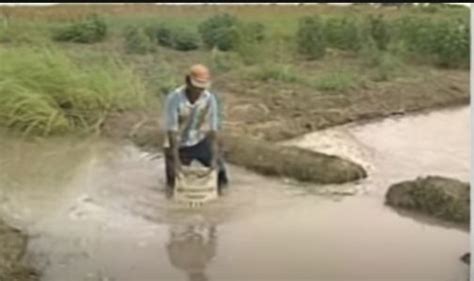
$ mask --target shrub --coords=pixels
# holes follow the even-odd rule
[[[387,47],[390,42],[390,31],[387,23],[384,19],[382,15],[377,15],[379,16],[375,17],[371,15],[368,19],[369,21],[369,32],[370,36],[374,39],[379,50],[386,50]]]
[[[53,36],[53,40],[60,41],[64,41],[80,43],[93,43],[98,42],[104,40],[107,34],[107,26],[105,21],[100,17],[96,15],[92,15],[85,20],[81,22],[71,24],[65,27],[59,28]]]
[[[148,36],[143,28],[135,27],[131,26],[126,28],[125,35],[125,46],[128,53],[144,54],[155,51],[155,47],[151,38]]]
[[[262,23],[251,22],[249,23],[239,23],[236,27],[235,50],[239,55],[245,64],[250,65],[263,62],[265,56],[262,54],[267,51],[262,43],[266,38],[265,31],[265,27]]]
[[[204,21],[198,26],[198,30],[205,45],[210,48],[216,47],[223,51],[231,50],[235,48],[236,44],[237,27],[239,20],[235,17],[225,13],[213,16],[209,18]]]
[[[238,54],[230,52],[223,52],[216,48],[214,48],[211,52],[211,67],[217,72],[226,72],[232,69],[238,68],[239,64],[240,63]]]
[[[184,51],[194,50],[199,48],[200,39],[198,34],[189,29],[181,28],[177,28],[173,30],[172,35],[173,40],[172,47],[177,50]]]
[[[414,17],[405,17],[396,23],[397,29],[397,37],[404,42],[409,52],[415,56],[419,57],[443,67],[465,67],[469,65],[470,51],[470,32],[469,21],[444,19],[435,21],[431,19]]]
[[[310,59],[319,59],[324,57],[326,49],[326,40],[324,36],[323,29],[323,24],[321,20],[318,16],[313,16],[311,17],[304,17],[299,20],[296,36],[297,49],[299,53],[305,56]]]
[[[154,28],[148,27],[146,33],[150,34],[159,45],[166,47],[171,48],[182,51],[186,51],[198,49],[200,45],[200,38],[198,33],[191,29],[178,26],[174,26],[167,24],[161,24]]]
[[[172,26],[161,24],[163,25],[159,25],[156,29],[156,38],[159,44],[165,47],[172,47],[173,45],[173,31],[171,27]]]
[[[360,49],[363,43],[363,35],[359,23],[356,18],[344,16],[345,17],[334,17],[327,19],[324,29],[324,35],[327,42],[328,46],[342,50],[349,50],[356,51]]]

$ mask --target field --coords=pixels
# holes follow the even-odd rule
[[[380,7],[364,4],[346,6],[312,5],[223,6],[219,5],[184,6],[163,6],[144,4],[103,5],[68,5],[42,7],[2,7],[0,37],[0,96],[1,106],[0,125],[18,129],[26,134],[48,134],[99,131],[108,118],[124,112],[151,112],[159,115],[162,96],[181,83],[187,69],[191,63],[204,63],[210,66],[214,75],[214,89],[222,99],[227,130],[241,130],[272,140],[279,140],[311,130],[346,122],[414,110],[466,102],[469,61],[469,10],[462,6],[431,4],[426,6]]]

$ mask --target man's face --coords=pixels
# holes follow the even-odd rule
[[[203,88],[196,87],[193,85],[192,84],[188,78],[187,83],[187,87],[190,93],[193,95],[199,96],[202,92],[204,92],[205,89]]]

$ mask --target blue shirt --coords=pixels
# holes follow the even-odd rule
[[[220,122],[218,105],[217,100],[215,95],[206,90],[200,96],[192,105],[185,93],[185,87],[183,86],[168,94],[165,102],[165,106],[163,114],[164,122],[163,130],[168,131],[173,131],[178,133],[178,142],[180,147],[186,147],[195,145],[205,138],[208,131],[217,131],[220,127]],[[169,141],[166,133],[164,146],[169,148]]]

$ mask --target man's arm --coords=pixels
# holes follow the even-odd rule
[[[173,158],[173,162],[176,170],[181,166],[179,155],[178,132],[178,102],[175,95],[170,94],[166,100],[165,109],[165,123],[167,136],[169,141],[170,149]]]
[[[210,126],[209,139],[211,143],[212,158],[211,163],[211,168],[216,170],[217,166],[217,161],[219,153],[219,148],[218,143],[220,122],[219,117],[219,111],[217,101],[215,96],[213,95],[210,102],[210,119],[209,117]]]

